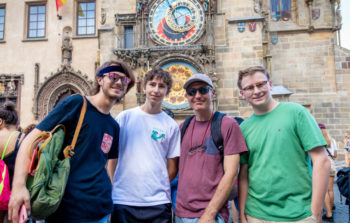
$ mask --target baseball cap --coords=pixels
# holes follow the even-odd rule
[[[322,123],[318,123],[319,128],[322,129],[326,129],[326,126]]]
[[[213,84],[211,80],[207,75],[199,73],[198,73],[196,74],[195,74],[188,78],[183,87],[185,89],[187,89],[189,85],[190,85],[195,82],[203,82],[207,84],[212,88],[213,88]]]

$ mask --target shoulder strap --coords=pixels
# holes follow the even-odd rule
[[[182,127],[181,134],[181,143],[182,141],[182,140],[186,131],[187,128],[194,116],[193,114],[192,116],[190,116],[186,118]]]
[[[83,100],[83,105],[80,114],[79,118],[75,131],[71,145],[67,146],[63,151],[65,158],[70,157],[71,157],[74,155],[74,151],[75,145],[77,141],[80,130],[83,122],[86,111],[86,109],[87,105],[86,100],[84,96],[82,96]]]
[[[15,131],[11,132],[11,133],[7,141],[3,150],[2,157],[1,155],[1,160],[3,160],[4,156],[5,156],[8,145],[10,141],[14,134],[15,134],[19,131]]]
[[[216,111],[213,116],[212,118],[211,127],[211,133],[214,143],[219,151],[221,157],[221,161],[223,161],[224,155],[224,151],[223,140],[221,132],[221,127],[222,119],[225,115],[226,114],[222,113]]]
[[[18,149],[19,149],[19,142],[23,133],[21,131],[17,138],[15,146],[15,150]]]
[[[335,160],[334,157],[330,152],[326,146],[325,148],[328,154],[331,158],[333,160]]]

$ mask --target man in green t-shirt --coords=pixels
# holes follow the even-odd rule
[[[242,156],[239,180],[240,223],[285,222],[321,222],[322,209],[328,182],[330,163],[324,148],[326,143],[315,120],[303,106],[295,103],[280,103],[272,98],[272,84],[270,80],[268,71],[263,67],[258,66],[239,71],[238,85],[241,95],[252,106],[254,114],[242,123],[241,127],[249,152]],[[313,163],[313,171],[312,180],[308,170],[307,157],[310,156]]]

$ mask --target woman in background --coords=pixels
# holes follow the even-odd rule
[[[328,155],[331,162],[330,176],[328,185],[328,189],[325,198],[325,203],[326,213],[327,214],[323,215],[323,219],[329,221],[329,222],[333,222],[333,215],[332,210],[335,209],[334,202],[334,193],[333,188],[335,173],[336,172],[335,168],[334,159],[337,155],[337,148],[336,141],[332,138],[330,136],[327,130],[325,125],[321,123],[318,124],[325,139],[327,143],[327,145]]]
[[[0,153],[1,157],[7,166],[9,174],[10,186],[12,188],[12,182],[14,171],[15,161],[16,157],[19,147],[20,142],[25,137],[17,130],[18,124],[19,126],[19,121],[17,113],[15,109],[15,104],[11,102],[7,102],[0,106]],[[0,213],[0,223],[4,222],[8,222],[7,219],[7,211],[1,210]]]

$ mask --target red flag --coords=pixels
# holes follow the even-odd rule
[[[59,8],[65,4],[66,2],[66,0],[56,0],[56,5],[57,11],[58,13]]]

